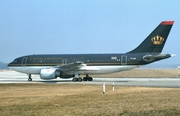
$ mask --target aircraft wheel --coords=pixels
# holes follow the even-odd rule
[[[32,81],[31,74],[30,75],[29,73],[28,78],[29,76],[28,81]]]
[[[77,82],[78,80],[78,78],[73,78],[72,80],[73,82]]]
[[[92,81],[93,79],[94,78],[90,77],[89,76],[88,81]]]
[[[79,81],[77,82],[82,82],[82,78],[79,77],[77,80]]]
[[[89,78],[85,77],[84,76],[83,81],[87,81],[88,79]]]
[[[32,81],[32,78],[28,78],[28,81]]]

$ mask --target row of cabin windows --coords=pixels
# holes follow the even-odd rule
[[[44,62],[42,63],[49,62],[55,62],[59,63],[60,61],[60,63],[65,61],[63,60],[66,60],[66,62],[75,62],[79,61],[84,62],[104,62],[113,61],[111,62],[117,61],[118,62],[122,60],[118,59],[107,59],[93,60],[73,60],[64,59],[62,60],[33,60],[29,62],[35,63],[39,63]]]

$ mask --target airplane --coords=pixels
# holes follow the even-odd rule
[[[126,53],[121,54],[121,53],[96,54],[37,54],[24,56],[17,58],[10,63],[8,65],[9,68],[16,71],[23,73],[26,73],[28,76],[28,81],[32,81],[31,75],[36,74],[40,75],[40,78],[46,80],[55,79],[59,77],[63,79],[72,78],[73,83],[74,82],[91,81],[94,79],[88,75],[99,74],[103,74],[112,73],[129,70],[158,61],[172,57],[171,56],[171,54],[169,54],[161,53],[165,44],[170,31],[174,23],[174,21],[162,21],[147,37],[139,46],[132,50]],[[85,77],[80,77],[80,75],[85,75]]]

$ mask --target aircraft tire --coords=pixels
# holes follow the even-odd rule
[[[31,74],[29,74],[28,77],[28,81],[32,81]]]
[[[73,78],[72,80],[73,82],[77,82],[78,80],[78,78]]]
[[[80,77],[76,80],[79,82],[82,82],[83,79]]]
[[[28,81],[32,81],[32,78],[28,78]]]
[[[84,76],[83,81],[87,81],[88,79],[89,78],[85,77]]]
[[[94,78],[90,77],[89,76],[88,81],[92,81],[93,79]]]

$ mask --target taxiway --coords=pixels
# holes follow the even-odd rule
[[[0,74],[0,83],[36,83],[53,84],[69,84],[67,83],[76,84],[82,84],[101,85],[104,81],[106,85],[111,85],[114,83],[115,86],[133,86],[150,87],[167,87],[176,88],[180,88],[180,78],[102,78],[94,77],[92,82],[90,81],[84,82],[86,81],[80,82],[74,82],[70,81],[73,79],[60,79],[60,78],[52,80],[43,80],[37,75],[32,75],[33,82],[29,82],[27,81],[28,77],[26,74],[20,73],[13,71],[1,71]]]

